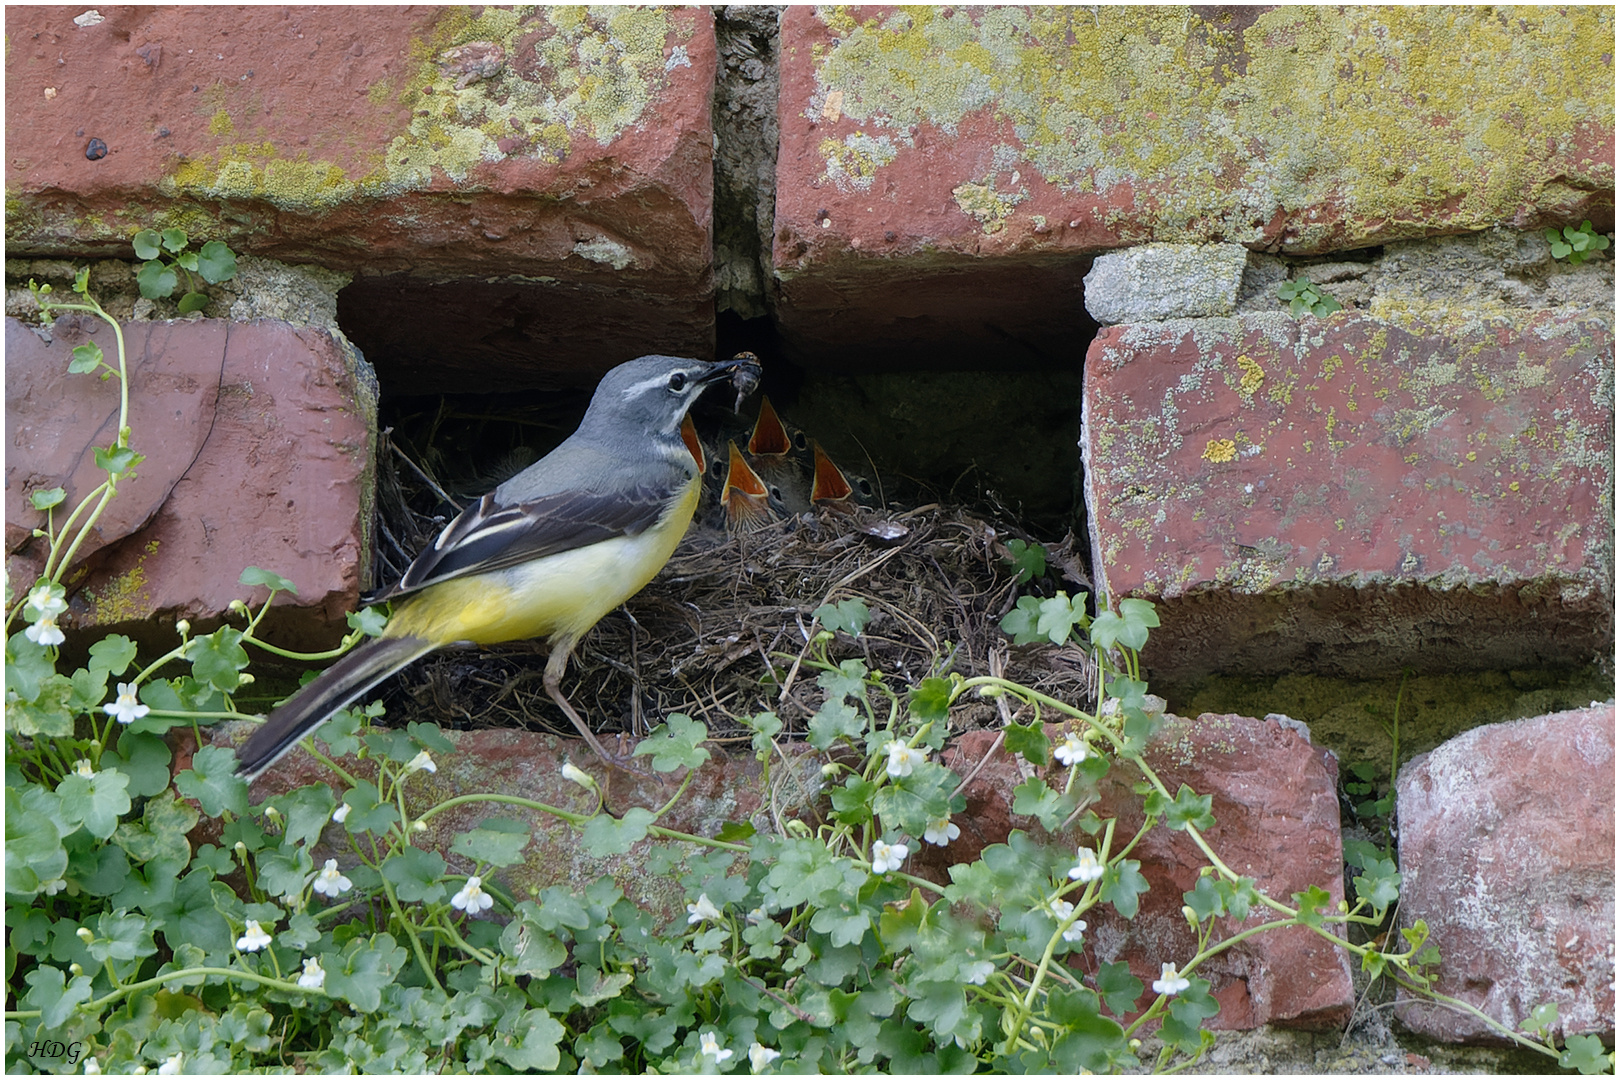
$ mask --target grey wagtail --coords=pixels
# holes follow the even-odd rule
[[[604,762],[613,760],[563,694],[559,684],[574,646],[600,619],[645,586],[665,564],[688,527],[699,497],[703,471],[680,430],[689,408],[707,386],[729,379],[737,385],[739,401],[759,380],[758,361],[746,353],[723,363],[650,355],[617,366],[604,376],[577,431],[549,454],[511,478],[453,519],[396,583],[369,599],[395,601],[395,610],[382,635],[359,645],[276,709],[239,750],[239,773],[253,779],[335,712],[417,658],[440,648],[465,643],[483,645],[546,636],[551,643],[543,682],[548,693]]]

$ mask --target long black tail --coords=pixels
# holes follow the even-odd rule
[[[253,780],[336,711],[346,706],[384,679],[435,648],[422,638],[407,636],[370,639],[338,661],[272,712],[264,724],[238,750],[239,774]]]

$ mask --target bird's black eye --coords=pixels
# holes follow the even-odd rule
[[[680,392],[684,390],[688,382],[688,376],[684,373],[678,372],[671,375],[668,383],[669,389],[673,392]]]
[[[857,486],[862,497],[868,497],[872,496],[873,492],[872,486],[869,481],[863,478],[858,481]]]

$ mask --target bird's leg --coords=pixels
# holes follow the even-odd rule
[[[571,652],[572,642],[555,642],[553,646],[545,669],[543,683],[550,697],[562,710],[604,764],[622,767],[622,761],[610,755],[561,691],[560,680],[565,671]]]

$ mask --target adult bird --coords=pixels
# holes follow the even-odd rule
[[[443,647],[549,637],[550,653],[543,677],[547,692],[604,762],[614,761],[560,689],[560,681],[574,646],[602,617],[640,590],[664,566],[689,524],[700,493],[702,471],[681,431],[688,409],[707,387],[730,379],[741,396],[758,384],[759,366],[750,355],[719,363],[655,355],[620,364],[603,377],[577,431],[550,453],[459,514],[409,566],[400,581],[370,599],[395,601],[394,612],[381,636],[362,643],[276,709],[239,750],[239,773],[254,778],[335,712],[417,658]]]

